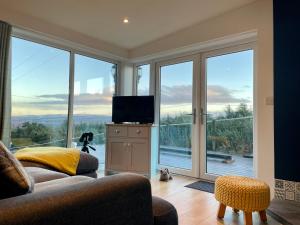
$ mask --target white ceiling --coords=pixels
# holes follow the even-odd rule
[[[14,11],[40,19],[53,24],[58,25],[100,40],[108,42],[127,49],[132,49],[142,45],[156,40],[187,27],[191,26],[200,22],[255,1],[256,0],[47,0],[0,0],[0,7],[5,7]],[[122,24],[123,17],[129,17],[129,24]]]

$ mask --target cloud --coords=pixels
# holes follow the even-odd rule
[[[225,87],[218,85],[209,85],[207,89],[207,101],[210,103],[221,104],[240,103],[249,103],[249,100],[244,98],[239,98],[233,95],[234,92],[236,92],[235,90],[231,90]]]
[[[112,102],[112,97],[111,99],[112,94],[106,93],[108,94],[82,94],[74,96],[74,104],[77,105],[110,105]],[[65,94],[55,94],[51,95],[44,95],[36,96],[42,100],[38,102],[33,103],[36,104],[42,105],[44,104],[48,105],[57,104],[67,104],[68,102],[69,96]]]
[[[162,86],[161,93],[161,99],[162,103],[166,105],[179,104],[191,103],[192,99],[192,85],[178,85],[174,86]],[[249,99],[243,98],[241,98],[234,96],[235,90],[231,90],[225,87],[218,85],[208,85],[207,90],[207,101],[211,104],[219,104],[242,103],[250,103]]]
[[[43,95],[35,96],[33,101],[16,101],[14,103],[14,108],[16,113],[18,112],[23,114],[27,111],[53,112],[66,112],[68,107],[68,102],[69,96],[66,94],[50,94],[48,95]],[[95,93],[97,94],[82,94],[74,96],[74,103],[75,109],[83,113],[87,111],[93,111],[102,109],[106,111],[111,111],[112,97],[111,99],[112,93],[109,91],[104,91],[103,94]],[[192,100],[192,85],[176,85],[174,86],[162,86],[161,93],[161,100],[162,104],[167,105],[179,105],[190,104]],[[207,100],[210,105],[219,105],[239,103],[249,103],[250,101],[245,95],[245,98],[238,97],[234,94],[236,91],[227,88],[219,85],[209,85],[207,89]]]
[[[33,97],[34,100],[22,99],[23,101],[16,99],[13,103],[13,107],[12,111],[13,115],[33,115],[56,114],[67,114],[68,110],[68,103],[69,95],[65,94],[54,94],[50,95],[41,95]],[[83,94],[74,96],[74,112],[82,114],[86,113],[90,113],[102,115],[111,115],[112,94],[110,93],[102,94]]]
[[[179,104],[190,103],[192,99],[192,86],[190,85],[177,85],[173,86],[162,86],[161,89],[161,102],[164,104]]]

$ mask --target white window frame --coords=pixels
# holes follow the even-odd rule
[[[121,62],[118,60],[106,57],[102,51],[98,54],[90,48],[68,41],[63,40],[53,37],[49,37],[43,34],[38,33],[15,27],[13,27],[11,36],[17,38],[25,40],[31,42],[66,51],[70,53],[69,70],[69,87],[68,110],[67,133],[67,147],[71,147],[73,135],[73,117],[74,95],[74,83],[75,61],[75,56],[76,54],[88,57],[94,59],[114,64],[117,66],[117,79],[115,85],[115,95],[119,95],[121,90],[120,73]],[[11,120],[11,115],[9,115],[9,120]]]
[[[174,173],[192,177],[199,177],[199,151],[196,150],[199,149],[199,138],[197,138],[198,134],[199,127],[199,118],[196,113],[199,112],[199,106],[198,102],[200,102],[198,93],[199,89],[199,80],[200,82],[199,76],[196,75],[200,73],[200,56],[197,54],[193,54],[188,56],[178,57],[172,59],[160,61],[161,62],[156,63],[156,87],[155,100],[156,98],[155,106],[156,110],[155,115],[155,122],[159,128],[160,120],[160,105],[161,93],[160,86],[161,88],[160,69],[161,67],[191,61],[193,62],[193,87],[192,94],[193,92],[192,105],[192,109],[196,110],[195,120],[195,124],[193,125],[192,134],[193,134],[192,139],[192,168],[190,169],[178,168],[170,166],[158,164],[158,169],[168,168]],[[158,155],[160,152],[158,149]],[[159,139],[158,142],[159,144]],[[159,159],[159,154],[158,157]]]
[[[241,52],[249,50],[253,50],[253,173],[254,177],[257,177],[257,136],[258,132],[257,125],[257,87],[256,58],[256,43],[254,42],[252,43],[244,44],[226,48],[209,51],[202,54],[201,59],[202,64],[201,67],[201,75],[200,73],[201,79],[201,84],[200,88],[201,92],[201,107],[206,114],[207,89],[206,91],[207,86],[206,65],[206,59],[211,57],[215,57],[225,55]],[[201,132],[200,139],[200,178],[213,181],[219,176],[215,175],[206,173],[207,164],[206,155],[206,121],[204,118],[203,124],[200,124],[200,134]]]
[[[138,63],[133,65],[134,69],[133,75],[133,89],[132,91],[133,95],[137,96],[138,95],[138,91],[137,74],[138,68],[139,66],[148,65],[150,66],[149,83],[149,94],[147,95],[154,95],[155,83],[155,63],[151,61],[145,61],[147,62]]]
[[[254,177],[257,177],[257,136],[258,132],[257,127],[257,65],[257,53],[256,38],[251,39],[239,40],[237,43],[233,41],[231,43],[227,43],[223,45],[219,45],[205,49],[176,54],[170,56],[158,58],[157,60],[151,60],[155,67],[154,80],[155,84],[150,91],[154,92],[156,97],[155,106],[155,123],[159,125],[159,111],[160,103],[158,97],[160,93],[159,73],[159,69],[162,64],[168,62],[175,62],[181,58],[194,56],[198,56],[199,74],[194,82],[200,88],[196,88],[197,99],[195,105],[197,113],[196,118],[197,124],[195,134],[199,141],[194,142],[195,147],[199,151],[193,152],[196,158],[192,159],[193,167],[191,171],[185,171],[181,169],[172,168],[171,171],[178,174],[209,180],[214,180],[218,177],[206,174],[206,163],[201,162],[206,158],[206,151],[203,149],[206,144],[202,139],[206,136],[202,135],[204,129],[200,122],[200,110],[204,103],[205,90],[203,86],[205,84],[204,75],[205,71],[204,66],[205,58],[210,54],[217,54],[222,55],[225,51],[227,54],[232,53],[252,49],[254,52],[253,87],[253,156],[253,165]],[[162,168],[159,164],[157,168]]]

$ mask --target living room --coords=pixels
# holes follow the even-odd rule
[[[290,102],[299,96],[297,70],[297,39],[300,33],[295,30],[297,18],[297,3],[286,3],[269,0],[242,0],[134,1],[48,1],[44,2],[29,0],[20,2],[13,0],[1,0],[0,5],[1,37],[0,124],[1,146],[11,153],[9,158],[20,166],[29,193],[3,195],[0,201],[1,210],[7,208],[1,215],[0,224],[151,224],[203,224],[259,224],[268,220],[268,224],[297,224],[300,194],[297,142],[298,106]],[[252,197],[267,200],[259,207],[250,207],[250,200],[237,205],[224,201],[236,184],[245,185],[249,183],[248,189],[257,191],[261,186],[264,197]],[[61,220],[62,215],[71,213],[64,207],[71,204],[77,214],[73,219],[66,216],[66,221]],[[93,198],[99,199],[98,210],[104,210],[107,204],[107,217],[95,213]],[[46,213],[47,207],[44,201],[53,198],[62,200],[48,205],[52,219]],[[226,177],[234,185],[224,191],[222,181]],[[14,173],[0,183],[9,190],[7,179],[17,179]],[[80,200],[86,184],[89,202]],[[119,191],[121,196],[136,194],[133,198],[114,199]],[[86,222],[80,212],[81,207],[89,218]],[[29,211],[35,208],[39,207],[31,220]],[[103,203],[106,194],[110,203]],[[18,215],[21,206],[26,210]],[[112,212],[121,214],[113,218]],[[235,181],[236,177],[247,180]],[[241,198],[242,192],[234,197]]]

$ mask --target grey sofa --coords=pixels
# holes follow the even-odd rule
[[[33,167],[26,167],[27,172],[33,177],[35,184],[33,193],[18,196],[0,200],[0,225],[104,225],[177,225],[178,221],[176,209],[171,204],[166,201],[156,197],[152,197],[150,182],[145,177],[133,174],[122,174],[96,179],[85,176],[69,176],[65,174],[41,168]]]
[[[94,178],[98,177],[97,176],[97,172],[99,163],[97,158],[85,152],[80,151],[80,157],[77,168],[76,175],[81,175],[88,176]],[[50,170],[57,171],[55,168],[42,164],[30,161],[24,161],[20,160],[21,164],[25,167],[38,167]]]

